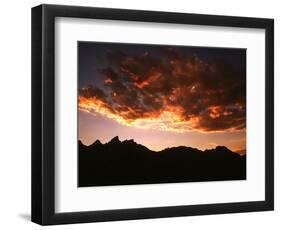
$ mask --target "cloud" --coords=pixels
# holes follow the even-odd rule
[[[182,55],[180,51],[174,48],[167,47],[158,52],[146,52],[130,55],[118,50],[107,52],[107,64],[100,72],[104,85],[97,87],[91,85],[79,89],[79,109],[85,111],[93,113],[100,113],[125,125],[163,130],[169,130],[181,132],[192,131],[211,132],[244,130],[246,125],[246,74],[244,68],[230,63],[222,59],[204,59],[194,55]]]

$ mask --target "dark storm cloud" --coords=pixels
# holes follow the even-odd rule
[[[96,87],[93,87],[92,85],[88,85],[90,86],[79,89],[79,95],[86,98],[90,98],[94,97],[98,98],[102,100],[105,100],[107,96],[106,95],[102,90]]]
[[[192,121],[192,125],[187,128],[205,131],[241,130],[245,128],[246,120],[246,74],[245,65],[241,65],[224,59],[224,56],[212,58],[206,58],[206,55],[196,55],[191,52],[187,55],[182,54],[180,48],[168,47],[163,47],[156,53],[149,50],[132,54],[128,54],[119,50],[112,50],[107,53],[107,66],[99,70],[104,80],[103,90],[92,86],[86,90],[80,89],[79,94],[80,97],[99,99],[105,103],[112,113],[122,117],[125,120],[133,121],[142,118],[158,118],[165,110],[173,113],[184,122]],[[240,58],[245,61],[245,53],[242,53]]]

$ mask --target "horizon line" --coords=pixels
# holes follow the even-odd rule
[[[142,144],[136,142],[133,138],[131,139],[126,139],[122,141],[119,138],[119,136],[115,136],[108,141],[103,143],[98,139],[97,139],[90,144],[88,145],[84,144],[82,140],[80,139],[78,139],[78,143],[80,141],[84,146],[88,147],[95,143],[97,141],[99,141],[103,145],[108,143],[112,141],[113,139],[118,138],[118,140],[122,143],[126,141],[132,141],[139,145],[141,145],[145,147],[151,151],[156,152],[160,152],[170,148],[179,147],[184,147],[196,149],[205,152],[203,151],[209,150],[213,150],[217,148],[218,147],[224,147],[231,151],[232,152],[237,154],[241,156],[247,155],[246,154],[246,149],[243,149],[234,151],[232,150],[228,147],[224,145],[218,145],[213,148],[205,148],[204,150],[194,147],[182,145],[177,146],[167,147],[163,149],[159,150],[153,150]],[[239,153],[239,151],[245,151],[245,153]]]

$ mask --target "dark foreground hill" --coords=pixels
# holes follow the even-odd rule
[[[158,152],[152,151],[142,145],[138,144],[132,140],[126,140],[121,142],[118,137],[114,137],[110,142],[103,144],[98,140],[89,146],[84,146],[80,140],[78,150],[79,152],[78,183],[80,187],[89,186],[121,185],[138,184],[164,183],[183,182],[215,181],[226,180],[242,180],[246,179],[246,156],[242,156],[229,150],[228,148],[222,146],[218,146],[214,149],[202,151],[194,148],[181,146],[166,149]]]

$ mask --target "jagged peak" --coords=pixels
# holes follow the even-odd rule
[[[99,139],[97,139],[94,143],[94,144],[97,143],[101,143]]]
[[[207,149],[203,152],[208,153],[213,153],[228,154],[235,154],[240,155],[236,153],[229,149],[225,146],[216,146],[215,148],[211,149]]]
[[[215,150],[220,150],[227,151],[231,152],[232,151],[227,148],[228,147],[222,146],[216,146]]]
[[[93,146],[102,145],[102,144],[98,138],[92,145]]]
[[[126,143],[137,143],[133,140],[135,139],[127,139],[123,142]]]
[[[108,143],[120,143],[119,137],[117,136],[115,136],[115,137],[111,139]]]
[[[80,139],[78,142],[78,145],[84,145]]]

